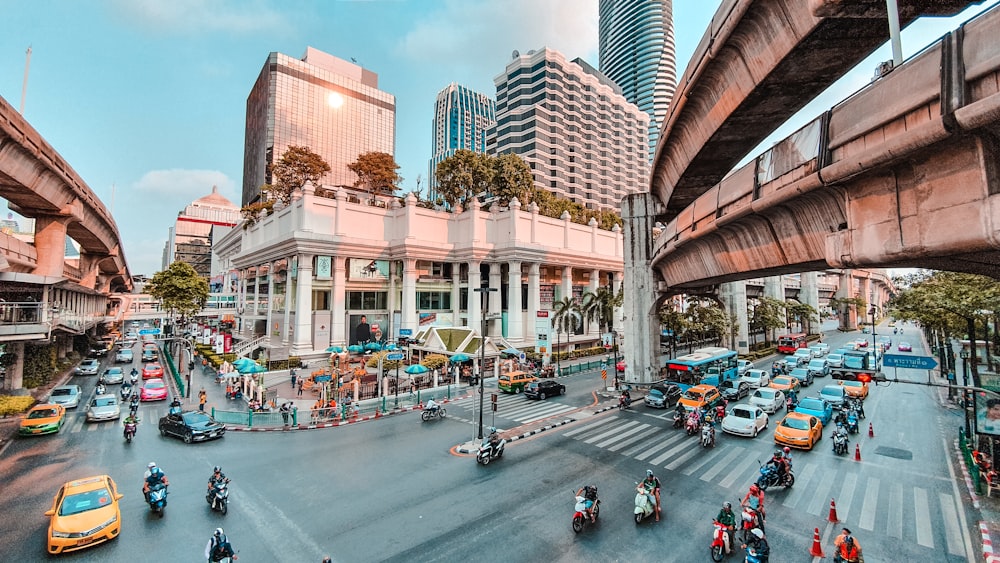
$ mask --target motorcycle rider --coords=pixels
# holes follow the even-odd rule
[[[436,416],[439,406],[433,399],[429,399],[425,406],[424,410],[429,411]]]
[[[131,398],[130,405],[130,415],[135,416],[138,410],[140,402],[140,398],[139,394],[133,394]]]
[[[641,485],[648,491],[647,496],[649,500],[655,507],[655,522],[660,520],[661,507],[660,496],[661,483],[653,473],[652,469],[646,469],[646,478],[642,481]]]
[[[764,533],[762,529],[756,528],[751,531],[751,536],[749,540],[749,544],[744,544],[743,547],[745,549],[749,546],[756,554],[761,562],[762,563],[768,563],[769,557],[769,546]]]
[[[625,408],[629,407],[631,403],[631,398],[629,393],[627,389],[622,391],[619,400],[619,405]]]
[[[138,372],[137,368],[133,367],[130,373],[130,377],[131,383],[134,386],[138,381]]]
[[[204,555],[207,561],[212,562],[217,562],[227,557],[231,557],[233,561],[238,558],[234,553],[234,551],[229,541],[222,528],[217,528],[212,536],[209,540],[206,546]]]
[[[782,451],[783,453],[783,457],[787,464],[787,469],[791,471],[793,463],[792,458],[792,452],[789,446],[785,446]]]
[[[844,528],[841,533],[835,538],[834,543],[836,550],[834,559],[835,563],[856,563],[860,561],[861,553],[861,546],[851,534],[850,529]]]
[[[175,396],[171,402],[169,406],[168,414],[180,414],[182,409],[181,408],[181,403],[177,397]]]
[[[144,480],[143,491],[147,504],[149,501],[149,494],[151,487],[161,483],[164,487],[169,486],[169,482],[164,472],[157,466],[153,465],[149,470],[149,476]]]
[[[207,500],[214,505],[214,499],[212,498],[216,484],[228,484],[230,480],[222,471],[220,466],[215,466],[213,470],[213,474],[209,477],[207,487]]]
[[[730,502],[724,502],[720,511],[716,518],[717,522],[724,526],[725,542],[725,549],[727,554],[731,553],[732,538],[732,534],[736,524],[735,516]]]
[[[773,456],[766,464],[772,466],[777,470],[778,484],[784,484],[785,476],[789,468],[788,467],[787,462],[784,458],[782,450],[776,450]]]
[[[122,424],[126,427],[123,431],[123,437],[127,437],[128,425],[131,424],[135,426],[134,432],[137,432],[138,419],[130,413],[124,420]]]
[[[589,518],[592,523],[596,522],[592,509],[598,498],[597,493],[597,487],[592,485],[585,485],[577,491],[576,496],[584,498],[585,511],[585,515]]]
[[[675,406],[675,417],[679,417],[682,421],[687,416],[687,412],[683,405],[678,402]]]
[[[741,506],[748,506],[757,512],[759,520],[762,526],[765,518],[764,497],[765,499],[764,492],[755,483],[750,486],[749,491],[745,496],[741,502]]]

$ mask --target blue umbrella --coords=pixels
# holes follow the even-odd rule
[[[449,360],[454,363],[459,363],[469,361],[471,358],[467,355],[463,353],[459,353],[454,355]]]
[[[253,360],[246,357],[240,357],[232,362],[232,366],[238,367],[257,363]]]
[[[245,365],[236,368],[242,374],[252,374],[266,372],[267,369],[255,363],[251,365]]]
[[[502,353],[509,355],[515,356],[519,356],[521,352],[518,349],[514,348],[508,348],[502,351]]]
[[[364,351],[364,347],[360,345],[350,345],[347,350],[351,353],[363,353]]]
[[[383,348],[386,350],[395,350],[399,347],[394,343],[389,343]]]
[[[422,374],[430,371],[428,368],[420,364],[415,364],[409,366],[405,368],[404,372],[408,374]]]
[[[338,353],[338,354],[343,352],[343,348],[339,346],[330,346],[324,351],[331,353]]]

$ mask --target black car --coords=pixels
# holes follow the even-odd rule
[[[739,380],[725,380],[720,385],[718,389],[722,396],[727,400],[737,400],[749,396],[750,390],[749,382]]]
[[[524,386],[523,391],[525,397],[531,399],[538,399],[543,400],[547,397],[564,394],[566,389],[565,386],[551,379],[541,380],[530,382]]]
[[[169,414],[161,418],[158,425],[161,435],[166,436],[171,435],[182,438],[185,443],[220,438],[225,434],[226,429],[225,425],[215,421],[212,417],[201,411],[187,411],[179,414]]]
[[[675,405],[682,394],[680,387],[676,384],[672,383],[654,383],[644,398],[644,403],[648,406],[656,408],[667,408]]]

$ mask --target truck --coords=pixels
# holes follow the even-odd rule
[[[830,372],[833,379],[846,380],[857,380],[859,374],[866,374],[873,378],[880,368],[880,359],[874,351],[860,350],[844,351],[842,367],[832,368]]]

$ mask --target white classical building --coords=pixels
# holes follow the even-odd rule
[[[551,328],[552,305],[566,296],[578,296],[602,286],[620,287],[623,273],[623,243],[621,229],[601,230],[593,220],[589,226],[540,215],[533,204],[523,207],[515,200],[508,208],[481,209],[477,204],[461,212],[438,211],[420,206],[412,193],[404,199],[378,198],[342,187],[322,186],[336,192],[335,199],[317,197],[309,184],[295,194],[290,204],[258,219],[253,225],[240,224],[215,243],[213,250],[221,267],[237,276],[236,292],[238,334],[244,339],[260,338],[266,347],[302,357],[323,354],[328,347],[350,345],[366,338],[392,340],[430,326],[472,326],[478,330],[483,317],[482,294],[490,336],[502,335],[517,347],[550,354],[558,335]],[[569,338],[570,346],[599,341],[598,327],[590,325]],[[499,290],[477,295],[474,290],[482,286]]]

